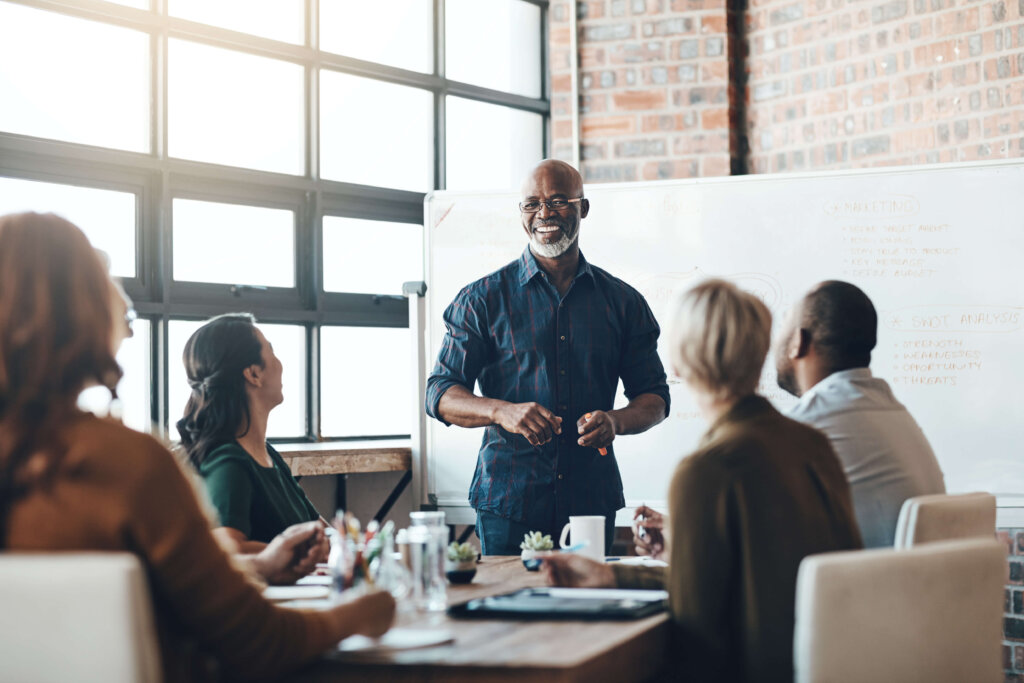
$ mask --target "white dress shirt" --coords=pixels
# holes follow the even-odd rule
[[[943,475],[933,452],[922,430],[907,410],[895,397],[886,381],[872,376],[869,368],[859,368],[833,373],[806,392],[791,410],[789,416],[814,427],[827,435],[842,464],[850,484],[857,519],[865,547],[893,547],[897,519],[903,502],[909,497],[945,492]]]

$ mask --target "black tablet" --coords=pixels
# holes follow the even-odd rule
[[[611,589],[529,588],[506,594],[477,599],[449,607],[448,613],[454,617],[545,619],[584,619],[607,620],[638,619],[666,610],[668,594],[664,591]]]

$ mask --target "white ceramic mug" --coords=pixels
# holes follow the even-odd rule
[[[569,522],[563,527],[560,538],[560,545],[563,549],[571,546],[567,542],[567,534],[571,535],[572,545],[584,544],[584,547],[577,552],[598,562],[605,562],[605,516],[569,516]]]

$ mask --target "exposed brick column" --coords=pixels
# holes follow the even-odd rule
[[[730,146],[727,33],[725,0],[590,0],[578,3],[582,171],[586,182],[620,181],[729,175],[730,168]],[[553,0],[550,11],[550,58],[552,81],[552,154],[560,158],[571,159],[569,43],[568,25],[572,2]]]
[[[1005,589],[1004,616],[1003,665],[1005,672],[1005,682],[1020,683],[1024,680],[1024,529],[1007,528],[998,530],[997,537],[1007,545],[1008,563],[1008,584]]]
[[[1024,1],[979,2],[971,0],[876,0],[868,2],[848,0],[752,0],[748,14],[749,46],[749,132],[753,173],[866,166],[964,161],[1024,155]]]

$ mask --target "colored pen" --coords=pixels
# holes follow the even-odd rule
[[[646,517],[642,514],[637,517],[638,526],[637,527],[637,534],[640,539],[646,538],[646,530],[642,524],[646,521]],[[646,503],[642,503],[641,507],[646,507]]]
[[[598,449],[600,455],[605,456],[607,455],[607,449],[602,447]],[[586,413],[584,417],[588,422],[592,417],[592,413],[588,412],[589,413]]]

